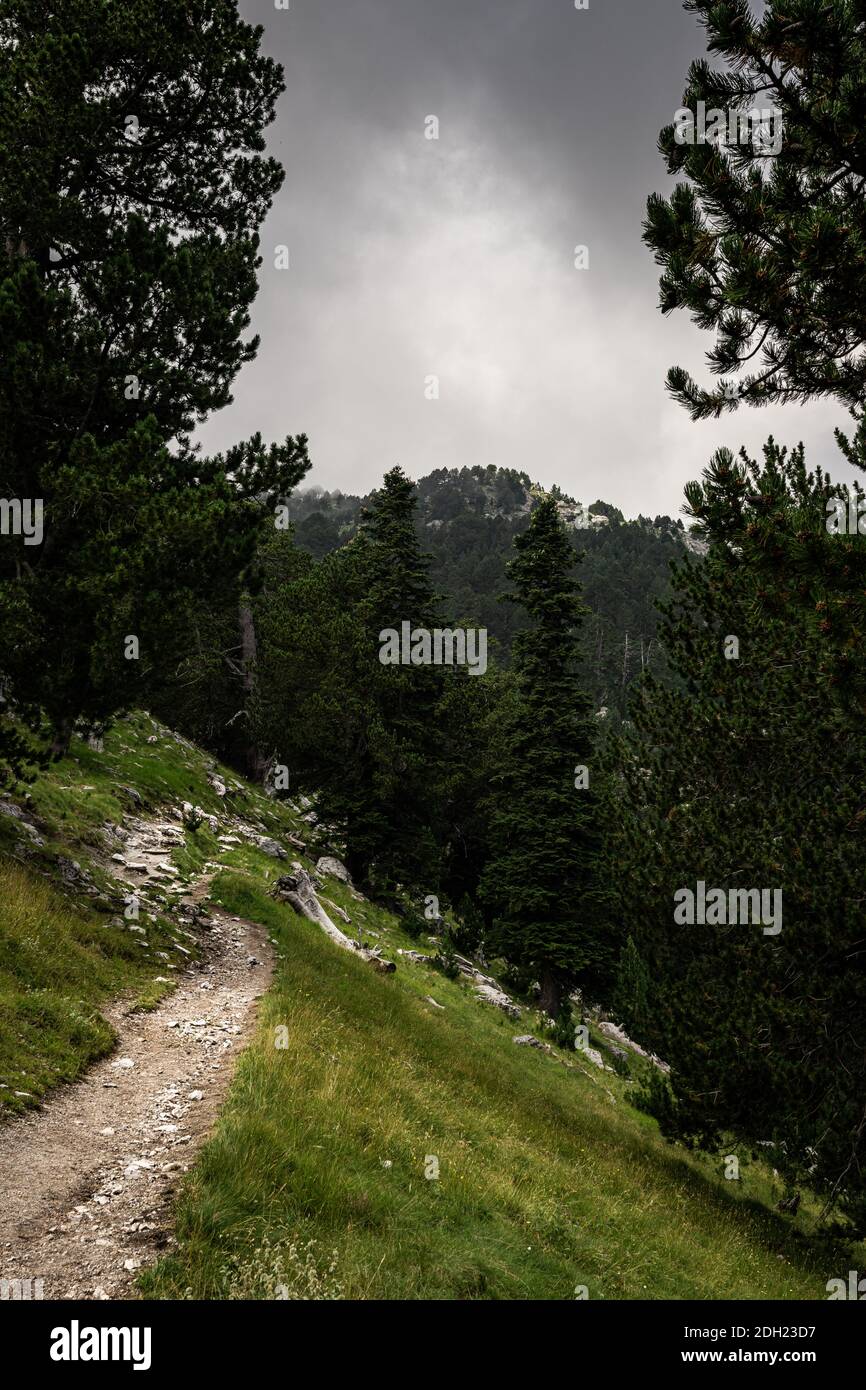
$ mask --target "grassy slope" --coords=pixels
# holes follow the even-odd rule
[[[273,1297],[280,1283],[299,1298],[321,1277],[336,1297],[403,1299],[569,1299],[582,1284],[591,1298],[821,1298],[834,1267],[793,1225],[763,1204],[774,1195],[771,1174],[762,1163],[745,1163],[740,1182],[724,1182],[720,1161],[688,1155],[661,1140],[656,1125],[625,1102],[626,1083],[583,1062],[569,1071],[546,1055],[513,1046],[516,1026],[495,1009],[475,1001],[468,987],[401,959],[396,976],[384,977],[332,946],[318,929],[267,898],[253,880],[223,874],[213,890],[231,909],[269,925],[280,959],[277,978],[262,1010],[257,1040],[242,1058],[228,1105],[184,1192],[179,1214],[179,1250],[141,1281],[146,1297]],[[393,922],[368,903],[361,912],[392,947],[402,940]],[[332,881],[328,892],[357,918],[358,905]],[[425,1179],[427,1156],[438,1158],[439,1180]],[[444,1013],[425,1001],[428,994],[445,1006]]]
[[[100,1013],[99,1004],[123,992],[130,993],[143,1008],[156,1001],[168,986],[156,982],[154,965],[141,959],[142,952],[135,937],[122,928],[111,927],[97,914],[82,908],[20,866],[0,860],[0,1113],[33,1106],[51,1085],[74,1079],[89,1063],[112,1048],[115,1033]],[[163,930],[151,931],[151,941],[172,947]]]
[[[653,1122],[628,1105],[628,1083],[572,1054],[573,1070],[510,1040],[534,1025],[530,1016],[517,1025],[473,997],[468,987],[399,957],[398,974],[386,978],[332,945],[319,930],[267,896],[278,866],[251,846],[220,847],[205,824],[173,858],[191,872],[216,859],[225,867],[211,890],[229,909],[269,926],[279,959],[275,984],[261,1007],[257,1039],[242,1057],[227,1105],[182,1194],[176,1252],[141,1279],[146,1297],[274,1297],[283,1284],[291,1297],[571,1299],[582,1284],[591,1298],[822,1298],[829,1276],[863,1264],[864,1251],[824,1254],[806,1237],[814,1206],[791,1222],[771,1209],[782,1190],[765,1164],[741,1155],[741,1181],[724,1182],[721,1161],[666,1145]],[[72,1078],[114,1041],[99,1008],[121,991],[146,1008],[167,989],[176,930],[167,916],[149,924],[147,950],[105,911],[72,899],[49,878],[55,852],[78,860],[108,894],[111,887],[92,858],[105,822],[118,822],[130,803],[120,786],[134,787],[152,808],[186,799],[220,814],[228,809],[207,783],[208,759],[141,715],[118,724],[98,754],[76,740],[72,755],[32,787],[32,808],[47,845],[33,850],[7,817],[0,816],[0,1079],[0,1110],[31,1104],[55,1081]],[[430,947],[407,939],[389,915],[330,879],[324,891],[393,954],[398,946]],[[302,827],[293,813],[247,787],[233,795],[230,808],[273,834]],[[424,1178],[428,1155],[439,1160],[439,1180]]]
[[[11,816],[0,815],[0,1116],[35,1105],[52,1085],[77,1078],[88,1064],[113,1048],[115,1033],[100,1011],[112,999],[123,994],[134,1007],[151,1008],[172,988],[171,977],[180,959],[179,948],[193,945],[164,913],[146,921],[147,941],[128,929],[122,916],[123,902],[102,865],[116,846],[106,844],[102,826],[119,823],[134,803],[122,787],[136,790],[143,803],[140,814],[189,799],[211,813],[225,812],[226,804],[209,785],[207,773],[213,762],[200,751],[176,739],[144,713],[118,722],[107,736],[101,754],[76,737],[69,754],[17,798],[39,830],[45,844],[39,847]],[[232,807],[275,832],[297,820],[249,788],[232,798]],[[173,857],[181,870],[193,872],[208,859],[221,857],[219,846],[205,823]],[[81,865],[101,891],[93,900],[73,893],[59,878],[56,859],[59,854]]]

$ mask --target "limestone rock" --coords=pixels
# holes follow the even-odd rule
[[[259,836],[256,841],[257,847],[263,852],[271,857],[286,860],[288,856],[286,851],[278,842],[271,838],[266,836]]]
[[[517,1019],[521,1018],[521,1010],[503,991],[494,985],[485,982],[475,985],[475,994],[483,1000],[499,1008],[511,1018]]]
[[[351,879],[347,868],[340,860],[333,856],[322,856],[316,864],[316,873],[329,875],[336,878],[345,883],[351,885]]]

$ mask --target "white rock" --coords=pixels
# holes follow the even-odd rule
[[[284,860],[288,858],[286,850],[276,841],[270,837],[260,836],[256,842],[258,848],[266,854],[272,857]]]
[[[475,992],[478,997],[492,1004],[506,1012],[508,1016],[516,1019],[521,1017],[521,1010],[506,994],[495,986],[484,983],[476,985]]]
[[[605,1069],[612,1070],[611,1068],[606,1068],[602,1055],[597,1050],[590,1047],[583,1047],[577,1049],[582,1055],[587,1057],[590,1061],[600,1069],[605,1070]]]
[[[327,874],[347,884],[351,884],[351,879],[347,868],[340,860],[333,856],[323,856],[316,863],[316,873]]]
[[[145,1158],[132,1160],[123,1171],[126,1176],[134,1176],[141,1170],[151,1169],[155,1166],[153,1161]]]

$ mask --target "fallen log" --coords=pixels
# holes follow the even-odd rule
[[[271,896],[292,906],[300,915],[317,924],[336,945],[351,951],[380,972],[389,973],[396,971],[395,963],[382,957],[378,948],[368,948],[346,936],[333,922],[319,901],[309,874],[299,863],[295,861],[292,874],[282,876],[277,880]]]

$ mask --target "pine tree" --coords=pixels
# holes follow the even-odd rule
[[[422,552],[415,527],[416,485],[397,467],[389,471],[362,514],[360,532],[352,546],[351,566],[356,592],[354,640],[349,652],[343,743],[347,756],[322,790],[322,814],[345,827],[347,862],[363,881],[374,867],[381,883],[399,880],[435,891],[438,881],[437,831],[442,751],[439,741],[437,708],[442,688],[442,669],[431,665],[381,664],[382,634],[387,630],[401,632],[403,623],[432,631],[438,622],[435,598],[429,578],[429,558]]]
[[[711,545],[705,564],[680,569],[662,637],[681,685],[665,693],[650,679],[633,711],[638,734],[622,748],[623,797],[610,839],[619,846],[621,898],[652,981],[646,1040],[671,1062],[674,1099],[665,1120],[671,1130],[710,1145],[725,1132],[747,1142],[775,1139],[774,1162],[788,1177],[812,1182],[866,1231],[862,1049],[857,1043],[864,1004],[864,945],[859,906],[862,855],[866,608],[866,548],[857,526],[832,527],[829,513],[847,517],[848,491],[805,465],[802,447],[788,454],[769,440],[761,464],[722,448],[686,493],[688,508]],[[727,71],[693,63],[683,105],[729,114],[728,143],[679,142],[673,125],[660,135],[670,172],[688,175],[669,200],[651,197],[644,237],[662,267],[661,310],[683,307],[717,338],[708,360],[720,388],[702,390],[681,367],[668,372],[668,388],[697,420],[735,407],[831,396],[851,410],[855,433],[835,436],[849,463],[866,466],[864,319],[866,220],[863,197],[866,49],[862,0],[770,0],[758,19],[744,0],[687,0],[708,29],[710,49],[727,59]],[[672,921],[672,893],[699,878],[724,889],[777,885],[784,895],[783,931],[768,938],[754,927],[677,928]],[[731,141],[732,117],[754,106],[775,110],[777,147],[754,131],[743,142]],[[724,660],[725,633],[739,638],[739,659]]]
[[[470,939],[480,940],[483,923],[477,894],[490,851],[491,780],[496,771],[496,751],[505,705],[511,685],[510,674],[499,670],[491,663],[481,680],[458,670],[448,673],[439,707],[439,724],[443,746],[447,750],[442,783],[442,892],[455,905],[467,928],[463,950]],[[470,919],[475,923],[470,930],[467,925]],[[474,620],[466,626],[477,626]]]
[[[292,533],[271,536],[259,552],[264,583],[252,603],[258,650],[258,674],[249,718],[255,740],[268,762],[288,768],[291,790],[314,794],[332,774],[336,777],[342,752],[341,731],[347,703],[347,656],[357,639],[353,610],[358,586],[343,553],[326,556],[319,565],[295,547]]]
[[[833,396],[860,415],[866,395],[866,209],[862,189],[866,164],[866,35],[862,0],[770,0],[758,19],[747,0],[687,0],[685,8],[699,15],[707,31],[709,49],[727,62],[717,71],[704,59],[691,64],[682,107],[697,117],[699,102],[705,103],[706,131],[679,119],[661,131],[659,146],[671,174],[686,174],[669,199],[656,195],[649,198],[645,240],[663,269],[659,290],[662,313],[684,307],[701,327],[716,330],[716,344],[707,357],[711,371],[722,378],[718,388],[702,389],[682,367],[670,369],[667,387],[696,420],[738,407]],[[738,126],[739,117],[753,109],[776,112],[781,124]],[[715,138],[715,112],[725,113],[725,130],[720,144]]]
[[[35,0],[0,1],[0,497],[43,504],[44,540],[31,545],[23,535],[0,537],[0,637],[5,695],[20,713],[42,707],[55,730],[54,748],[62,753],[76,717],[94,721],[145,697],[186,654],[190,613],[203,596],[230,604],[251,558],[263,515],[308,469],[304,436],[267,448],[258,436],[214,458],[203,458],[189,440],[195,424],[230,400],[231,381],[256,352],[257,339],[245,336],[256,283],[259,226],[283,177],[279,165],[260,151],[283,82],[280,67],[259,52],[260,31],[240,20],[235,0],[75,0],[47,9]]]
[[[576,983],[593,983],[609,971],[609,947],[602,926],[602,903],[597,876],[599,845],[593,776],[590,705],[578,679],[579,631],[584,611],[571,571],[577,558],[558,514],[555,498],[547,497],[533,510],[528,529],[514,539],[516,555],[507,568],[514,589],[507,597],[524,608],[530,624],[514,641],[514,698],[504,706],[498,770],[493,782],[494,802],[491,830],[491,854],[482,879],[482,893],[495,919],[492,947],[511,962],[535,970],[541,983],[541,1008],[556,1016],[564,990]],[[586,779],[579,768],[586,768],[591,785],[581,785]]]

